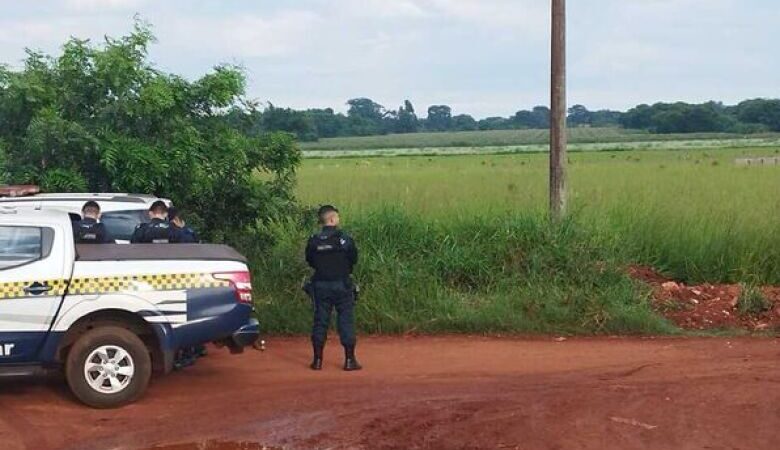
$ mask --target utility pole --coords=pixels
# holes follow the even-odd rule
[[[565,0],[552,0],[552,29],[551,52],[551,97],[550,138],[550,216],[553,221],[558,221],[563,218],[566,212],[567,195],[566,190],[566,150],[567,146],[566,123],[567,110],[566,103],[566,25]]]

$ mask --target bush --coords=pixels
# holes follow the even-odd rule
[[[64,44],[61,56],[53,57],[30,50],[22,70],[14,71],[0,65],[0,181],[40,184],[47,191],[102,191],[151,193],[170,198],[186,212],[187,218],[209,240],[234,240],[238,233],[254,233],[258,222],[294,211],[293,187],[295,169],[301,160],[293,136],[283,133],[250,136],[231,123],[251,114],[244,98],[245,78],[241,69],[233,66],[216,66],[213,71],[194,81],[158,70],[147,60],[148,47],[155,40],[148,26],[138,21],[133,32],[121,38],[108,38],[101,46],[73,38]]]
[[[747,315],[758,315],[769,310],[772,306],[772,303],[767,299],[759,288],[751,284],[742,284],[740,294],[737,303],[737,308],[740,314]]]

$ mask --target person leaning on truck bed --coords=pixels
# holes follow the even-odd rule
[[[104,224],[99,222],[101,212],[99,204],[94,201],[87,201],[82,208],[82,217],[77,221],[72,222],[75,242],[79,244],[93,244],[112,243],[113,241],[109,236]]]
[[[168,208],[164,201],[158,200],[153,203],[149,209],[150,222],[141,224],[137,226],[131,238],[131,243],[182,243],[193,242],[186,237],[168,222]]]
[[[181,244],[182,243],[195,243],[199,242],[197,234],[192,228],[188,226],[182,217],[181,212],[178,208],[172,207],[168,209],[168,221],[175,232],[179,234]]]
[[[314,370],[322,370],[323,353],[332,310],[336,308],[338,330],[341,343],[345,350],[345,359],[344,370],[349,371],[362,369],[355,356],[356,341],[354,320],[355,290],[351,275],[358,258],[358,250],[352,238],[338,228],[340,222],[338,209],[330,205],[325,205],[318,210],[318,218],[322,228],[320,232],[310,237],[307,243],[305,257],[308,264],[314,269],[314,273],[306,288],[314,303],[314,313],[312,337],[314,356],[310,367]]]

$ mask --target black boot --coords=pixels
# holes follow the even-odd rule
[[[361,370],[362,366],[358,362],[355,356],[355,346],[345,347],[345,358],[344,371],[354,371]]]
[[[314,354],[312,362],[310,366],[311,370],[318,370],[316,371],[322,370],[323,358],[323,352],[324,346],[320,345],[314,344],[313,349],[314,347]]]

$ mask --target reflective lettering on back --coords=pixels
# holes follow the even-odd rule
[[[346,242],[342,237],[341,233],[337,233],[331,234],[321,234],[317,236],[318,240],[317,244],[315,248],[317,252],[327,253],[334,252],[342,251],[343,247]]]
[[[97,224],[80,224],[78,230],[78,235],[77,237],[78,241],[85,242],[98,241],[98,235],[96,229]]]
[[[7,344],[0,344],[0,356],[10,356],[16,344],[10,343]]]

